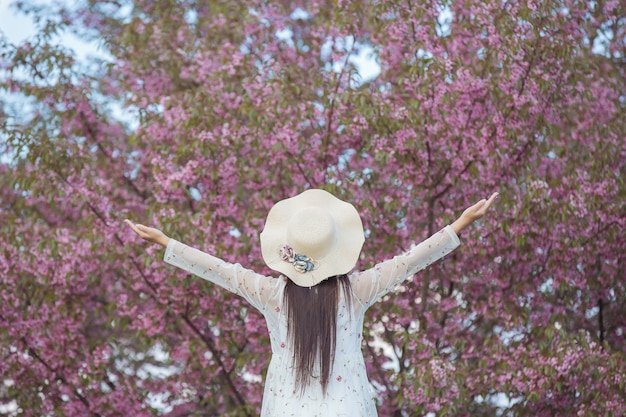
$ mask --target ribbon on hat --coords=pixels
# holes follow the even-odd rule
[[[283,245],[279,250],[279,255],[283,261],[291,263],[296,271],[300,273],[305,273],[314,270],[319,266],[318,262],[311,258],[305,255],[301,254],[296,254],[292,247],[288,245]]]

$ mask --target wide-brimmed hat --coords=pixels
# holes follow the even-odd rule
[[[324,190],[310,189],[296,196],[278,202],[269,210],[264,229],[260,235],[262,255],[265,262],[270,268],[283,274],[300,286],[313,286],[330,277],[348,273],[354,268],[359,257],[364,240],[364,234],[361,219],[354,206],[337,198]]]

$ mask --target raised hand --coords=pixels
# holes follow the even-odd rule
[[[499,193],[495,192],[487,199],[483,199],[471,206],[466,209],[462,214],[451,226],[457,234],[458,233],[473,222],[483,217],[492,204],[499,195]]]
[[[470,222],[470,223],[474,221],[483,217],[486,213],[489,208],[494,201],[499,195],[499,193],[495,192],[487,199],[483,199],[468,208],[463,212],[462,217],[465,216]]]
[[[123,221],[138,235],[138,236],[147,241],[151,243],[156,243],[166,248],[169,242],[169,238],[163,232],[158,229],[142,225],[143,224],[136,224],[131,221],[127,219]]]

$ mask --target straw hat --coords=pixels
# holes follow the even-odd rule
[[[329,277],[349,273],[357,262],[364,240],[363,226],[358,212],[352,205],[337,198],[325,191],[317,189],[310,189],[294,197],[283,200],[275,204],[268,213],[264,229],[260,235],[262,255],[265,262],[270,268],[283,274],[300,286],[313,286]]]

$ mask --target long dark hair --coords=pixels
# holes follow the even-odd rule
[[[349,278],[345,275],[338,275],[325,280],[312,287],[301,287],[288,280],[284,291],[283,302],[287,312],[287,334],[293,347],[294,355],[292,364],[295,371],[295,382],[296,390],[302,394],[313,378],[318,377],[325,395],[334,362],[336,343],[338,304],[342,289],[350,312],[351,292]],[[312,375],[318,362],[320,375]]]

